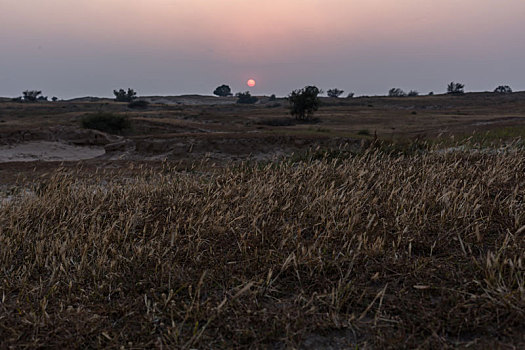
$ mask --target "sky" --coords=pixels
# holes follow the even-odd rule
[[[229,84],[234,92],[250,90],[254,94],[287,95],[291,90],[308,85],[316,85],[325,90],[336,87],[360,95],[384,95],[392,86],[408,90],[444,92],[449,81],[463,82],[467,91],[489,91],[500,85],[509,85],[516,91],[525,89],[525,0],[198,0],[0,0],[0,96],[19,96],[23,90],[36,89],[50,97],[111,96],[113,89],[132,87],[141,95],[211,94],[218,85]],[[258,84],[250,89],[245,83],[252,77]]]

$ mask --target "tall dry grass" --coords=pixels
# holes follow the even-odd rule
[[[177,172],[168,165],[160,172],[144,171],[134,179],[112,178],[101,183],[95,174],[92,181],[77,180],[74,174],[59,172],[33,195],[0,207],[0,347],[119,348],[167,347],[172,348],[278,348],[299,346],[314,335],[330,335],[334,329],[347,329],[347,346],[366,348],[441,348],[462,345],[495,346],[524,344],[523,329],[525,318],[525,151],[510,151],[500,154],[445,153],[394,157],[371,151],[353,158],[292,163],[275,163],[262,166],[244,164],[209,173]]]

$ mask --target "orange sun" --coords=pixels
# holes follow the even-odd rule
[[[254,87],[256,84],[255,80],[254,79],[250,79],[247,81],[247,85],[250,87]]]

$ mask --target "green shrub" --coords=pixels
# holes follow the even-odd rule
[[[99,112],[101,113],[90,114],[83,117],[81,121],[82,127],[88,129],[93,129],[112,134],[120,134],[124,130],[130,128],[130,123],[129,119],[125,116],[109,113]]]

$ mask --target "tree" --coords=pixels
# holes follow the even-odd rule
[[[398,88],[393,88],[389,90],[388,96],[391,97],[404,97],[408,95],[402,90],[403,89]]]
[[[410,90],[410,93],[409,91],[408,96],[412,97],[419,96],[419,92],[415,90]]]
[[[347,97],[349,99],[353,98],[353,97],[356,95],[352,92],[348,94]]]
[[[43,92],[36,90],[27,90],[23,92],[23,100],[27,102],[36,102],[39,96]]]
[[[327,95],[332,98],[337,98],[344,93],[344,90],[341,90],[337,88],[333,88],[335,89],[330,89],[327,91]]]
[[[251,96],[250,92],[248,91],[247,91],[243,93],[237,93],[236,96],[238,98],[237,103],[240,104],[253,104],[257,102],[258,100],[258,98],[254,96]]]
[[[496,93],[504,93],[502,94],[512,93],[512,89],[507,85],[500,85],[502,86],[498,86],[494,91]]]
[[[465,85],[460,83],[451,82],[447,87],[447,92],[448,94],[459,95],[464,94],[464,89]]]
[[[214,90],[213,94],[218,95],[216,96],[223,97],[232,96],[231,88],[227,85],[221,85]]]
[[[53,98],[52,96],[52,101],[55,102],[59,101],[58,100],[58,98],[54,96]]]
[[[314,112],[318,110],[320,103],[318,96],[322,91],[315,86],[306,86],[304,88],[292,91],[288,98],[287,98],[290,104],[291,109],[290,113],[294,116],[299,120],[306,120],[310,119]]]
[[[269,101],[275,101],[276,100],[276,96],[277,95],[273,94],[269,97]]]
[[[121,102],[132,102],[133,100],[137,98],[137,94],[133,89],[129,88],[128,87],[127,92],[123,89],[117,90],[119,91],[115,90],[113,92],[116,98],[116,101]]]

